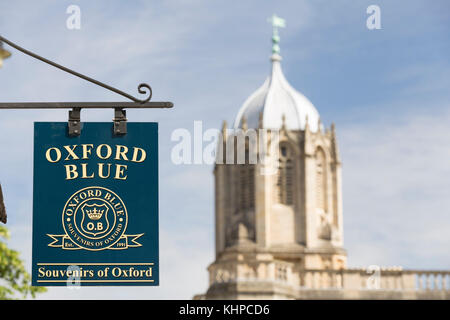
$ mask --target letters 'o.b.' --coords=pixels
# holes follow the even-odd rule
[[[65,204],[62,215],[62,222],[65,233],[66,240],[63,249],[83,249],[97,251],[111,248],[122,239],[127,228],[128,216],[126,206],[120,197],[112,191],[106,188],[93,186],[82,189],[73,194]]]

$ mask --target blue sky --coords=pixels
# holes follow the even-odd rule
[[[264,81],[269,71],[271,26],[265,21],[274,13],[286,19],[288,27],[280,31],[283,70],[291,85],[308,97],[317,108],[325,125],[335,122],[343,161],[344,235],[350,266],[385,265],[401,265],[406,268],[449,269],[450,217],[450,132],[448,125],[450,118],[450,41],[450,4],[446,1],[239,1],[133,1],[72,1],[15,1],[2,4],[0,12],[0,29],[3,36],[39,54],[132,94],[137,94],[137,84],[147,82],[153,87],[153,101],[174,101],[174,110],[128,110],[129,121],[158,121],[160,126],[160,182],[161,284],[160,288],[84,288],[79,290],[51,289],[40,298],[188,298],[207,289],[207,265],[214,260],[213,219],[214,215],[212,166],[203,165],[173,165],[170,161],[170,152],[175,143],[170,140],[171,131],[178,128],[193,130],[194,120],[202,120],[204,128],[220,128],[223,119],[231,123],[243,102]],[[4,189],[12,235],[10,245],[21,251],[26,264],[31,267],[32,174],[32,121],[67,121],[67,111],[2,111],[0,118],[0,145],[2,149],[0,178]],[[13,55],[0,70],[0,101],[116,101],[122,98],[43,64],[11,49]],[[66,9],[71,3],[81,7],[81,30],[66,29]],[[373,3],[381,7],[381,30],[368,30],[366,8]],[[82,119],[92,121],[110,121],[113,111],[83,111]]]

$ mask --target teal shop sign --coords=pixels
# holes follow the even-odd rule
[[[128,123],[128,134],[114,136],[111,123],[85,123],[81,135],[74,137],[68,135],[67,123],[36,122],[34,129],[34,187],[32,285],[39,286],[93,285],[147,285],[155,286],[159,284],[158,205],[158,123]]]

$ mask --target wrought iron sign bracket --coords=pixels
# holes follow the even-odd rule
[[[113,128],[114,134],[119,135],[123,135],[127,133],[127,121],[125,108],[145,109],[150,108],[173,108],[173,102],[150,102],[152,95],[152,89],[148,84],[142,83],[138,85],[138,93],[147,95],[146,99],[139,99],[120,90],[58,64],[23,48],[5,38],[0,35],[0,42],[3,42],[21,52],[43,62],[75,76],[123,96],[134,102],[46,102],[16,103],[0,103],[0,110],[5,109],[20,109],[24,110],[33,109],[70,109],[68,123],[68,134],[71,136],[77,136],[81,134],[81,119],[80,115],[82,109],[89,108],[103,109],[108,108],[114,109]]]
[[[127,132],[127,124],[126,111],[122,108],[114,108],[113,131],[115,135],[125,135]],[[77,107],[69,111],[68,128],[68,132],[69,136],[77,136],[81,134],[81,108]]]
[[[117,135],[123,135],[127,133],[127,123],[126,112],[127,111],[122,108],[116,108],[115,107],[113,123],[114,121],[114,134]]]
[[[81,108],[73,108],[69,113],[68,128],[68,132],[70,136],[76,136],[80,135],[81,131],[81,118],[80,114],[81,112]]]

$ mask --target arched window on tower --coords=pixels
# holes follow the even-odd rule
[[[254,209],[255,203],[255,165],[250,163],[249,158],[249,150],[247,145],[245,152],[245,164],[237,164],[237,184],[235,185],[236,191],[237,204],[235,212],[237,213],[243,211],[251,210]]]
[[[316,208],[317,208],[324,212],[327,210],[327,193],[326,160],[325,152],[319,147],[316,152]]]
[[[277,173],[275,189],[276,189],[275,195],[276,197],[275,201],[282,204],[289,205],[293,205],[294,201],[294,167],[293,154],[292,150],[289,145],[284,143],[280,145],[280,157],[278,161],[278,169]]]

